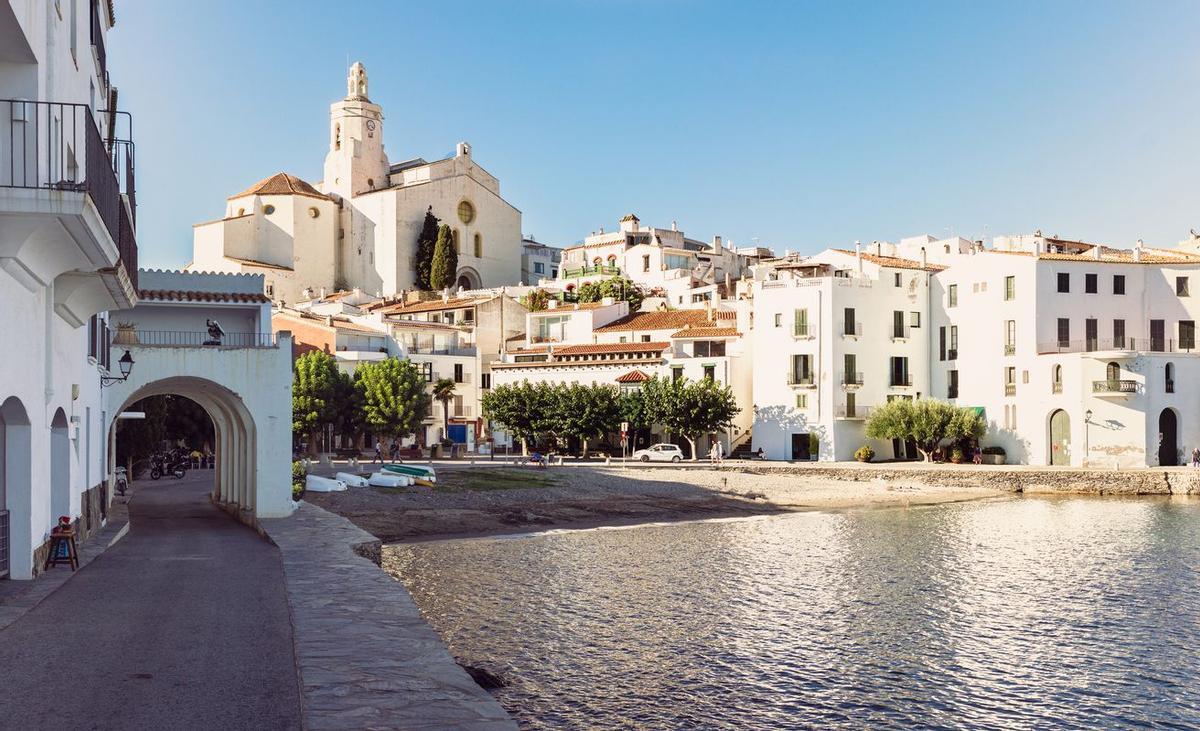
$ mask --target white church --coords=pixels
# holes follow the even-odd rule
[[[415,287],[417,242],[427,210],[451,227],[458,252],[457,286],[468,290],[520,282],[522,245],[521,212],[501,197],[498,179],[473,161],[470,144],[460,141],[453,156],[431,162],[418,158],[390,163],[383,145],[384,119],[381,106],[369,100],[366,69],[358,62],[349,69],[346,98],[331,105],[329,146],[322,181],[311,183],[281,171],[228,198],[223,218],[194,225],[194,253],[187,270],[264,274],[269,298],[289,305],[310,298],[312,291],[358,288],[365,292],[389,295]]]

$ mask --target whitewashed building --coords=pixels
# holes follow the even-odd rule
[[[0,5],[0,312],[0,335],[8,352],[0,386],[0,578],[29,579],[39,572],[48,547],[49,533],[59,516],[69,516],[84,538],[99,528],[107,518],[105,426],[114,416],[104,383],[119,372],[107,346],[108,311],[132,307],[138,300],[133,151],[128,116],[115,110],[116,94],[106,64],[106,45],[114,20],[112,3],[11,0]]]
[[[521,274],[521,285],[536,285],[543,279],[557,279],[562,256],[562,249],[538,242],[530,236],[522,240],[523,248]]]
[[[358,289],[375,294],[392,295],[414,287],[416,272],[416,244],[428,210],[451,228],[459,257],[456,285],[468,289],[519,283],[523,251],[520,212],[501,197],[499,180],[475,161],[470,144],[459,142],[452,156],[431,162],[418,157],[392,163],[384,149],[384,119],[382,107],[369,99],[366,71],[358,62],[349,70],[347,96],[331,105],[329,146],[325,159],[323,180],[313,184],[286,173],[277,173],[228,198],[221,218],[194,226],[194,256],[188,270],[261,273],[266,278],[268,295],[276,302],[291,305],[308,299],[305,289]]]

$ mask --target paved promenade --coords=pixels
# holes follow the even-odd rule
[[[129,507],[131,532],[0,633],[0,728],[162,729],[167,728],[271,729],[300,728],[300,702],[292,634],[279,549],[211,505],[207,497],[212,472],[199,471],[183,479],[136,483]]]

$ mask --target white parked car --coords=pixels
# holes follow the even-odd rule
[[[667,444],[657,444],[645,449],[636,450],[632,454],[632,458],[643,462],[654,461],[659,461],[680,462],[683,458],[683,454],[679,446],[672,444]]]

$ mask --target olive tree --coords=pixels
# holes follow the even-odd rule
[[[956,406],[943,401],[932,399],[911,400],[905,399],[895,399],[874,410],[866,423],[866,436],[873,439],[887,440],[894,439],[913,439],[924,461],[929,461],[932,453],[946,440],[977,439],[987,430],[984,420],[975,410]]]

